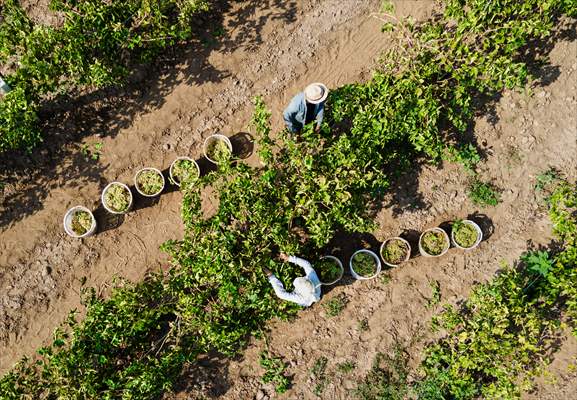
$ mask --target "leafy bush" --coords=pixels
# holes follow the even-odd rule
[[[420,26],[407,22],[398,28],[412,44],[384,56],[382,69],[366,84],[347,85],[331,92],[326,119],[319,135],[307,126],[297,141],[280,132],[276,141],[270,137],[269,113],[258,98],[253,122],[264,167],[254,168],[241,163],[222,162],[216,170],[196,180],[182,182],[184,239],[163,244],[174,264],[166,276],[153,275],[140,284],[118,287],[107,301],[92,294],[87,298],[87,316],[82,323],[72,320],[57,333],[54,343],[42,351],[37,364],[26,360],[0,380],[2,398],[118,398],[149,399],[171,388],[185,362],[193,362],[198,353],[216,351],[231,356],[271,318],[292,316],[298,307],[277,300],[261,268],[268,267],[288,286],[298,272],[294,267],[276,262],[274,256],[280,251],[316,259],[337,230],[363,233],[372,229],[371,204],[389,188],[388,170],[412,166],[420,157],[440,161],[457,146],[454,134],[465,130],[473,113],[472,96],[524,84],[527,76],[525,65],[516,59],[530,39],[548,35],[557,14],[574,10],[572,0],[504,0],[497,2],[448,0],[445,17]],[[176,5],[191,5],[197,2],[155,2],[147,15],[139,6],[146,3],[129,1],[107,2],[91,1],[54,3],[66,13],[65,30],[34,26],[12,9],[14,22],[2,25],[0,31],[17,58],[21,42],[34,44],[27,69],[19,69],[8,82],[36,107],[43,96],[77,84],[99,85],[125,73],[127,64],[116,64],[126,52],[135,50],[136,60],[146,60],[169,42],[182,38]],[[428,392],[485,393],[513,392],[509,370],[473,371],[470,365],[457,364],[455,370],[464,374],[454,379],[446,367],[452,360],[451,345],[458,346],[458,339],[448,339],[430,352],[428,368],[431,378]],[[528,318],[539,318],[543,309],[535,299],[530,307],[523,303],[523,295],[513,285],[499,302]],[[505,350],[513,341],[506,325],[503,332],[490,333],[486,343],[467,336],[480,364],[480,350],[493,347],[493,340],[502,335]],[[572,238],[571,212],[557,204],[554,222],[560,235]],[[209,185],[220,198],[216,213],[208,219],[203,216],[201,192]],[[504,324],[501,313],[487,305],[479,311],[497,325]],[[567,297],[575,295],[568,279],[559,279],[553,289]],[[555,261],[555,269],[575,261],[574,248],[563,253],[568,262]],[[476,381],[486,378],[499,381],[500,387],[487,389]],[[534,339],[529,338],[513,350],[524,348],[536,354]],[[549,319],[527,328],[532,332],[553,326]],[[75,41],[71,49],[56,46],[60,37]],[[323,372],[317,379],[317,393],[321,393],[327,382]],[[479,290],[478,299],[492,299],[491,289]],[[503,282],[516,284],[521,277],[503,274]],[[530,290],[541,291],[543,280],[540,276]],[[105,15],[128,23],[110,25]],[[38,85],[27,87],[26,70]],[[568,310],[575,314],[577,303],[568,301]],[[57,67],[48,61],[57,56],[63,61]],[[520,354],[514,370],[528,359]],[[172,10],[176,19],[163,17],[163,12]],[[170,39],[158,39],[160,33],[170,35]],[[0,56],[5,57],[7,47],[3,45]],[[560,276],[549,272],[547,279]],[[465,158],[475,155],[461,151]]]
[[[378,355],[375,365],[356,390],[357,397],[364,399],[415,398],[426,400],[460,399],[519,399],[522,392],[531,388],[533,378],[541,372],[555,350],[555,344],[567,323],[573,330],[573,334],[577,336],[577,290],[575,286],[577,272],[577,187],[562,183],[551,196],[550,216],[555,225],[555,231],[562,242],[563,250],[557,253],[540,250],[526,252],[514,268],[505,268],[490,282],[476,286],[469,297],[457,307],[445,304],[444,311],[433,319],[433,328],[444,333],[442,338],[427,345],[421,367],[422,376],[409,380],[408,357],[398,345],[393,357]],[[434,297],[428,304],[436,304],[440,301],[439,282],[430,282]]]
[[[152,2],[135,0],[102,1],[98,0],[51,0],[49,8],[63,15],[64,21],[61,26],[53,27],[34,23],[25,13],[17,0],[5,0],[2,5],[2,23],[0,27],[0,62],[9,64],[13,72],[4,78],[13,89],[0,102],[0,151],[20,148],[31,149],[42,139],[37,126],[37,110],[49,99],[77,88],[93,88],[114,84],[126,77],[132,65],[150,61],[163,49],[180,41],[191,39],[193,16],[208,9],[209,0],[164,0]]]
[[[454,398],[458,399],[489,398],[518,398],[522,391],[530,388],[532,379],[546,363],[557,336],[561,333],[562,327],[560,315],[564,314],[577,335],[577,292],[575,286],[577,259],[576,241],[577,233],[577,188],[564,184],[552,195],[550,213],[557,234],[563,242],[564,250],[557,254],[543,251],[531,251],[522,256],[519,268],[507,268],[489,283],[476,287],[467,301],[460,307],[446,306],[444,312],[433,322],[448,333],[444,338],[428,347],[423,365],[426,377],[422,387],[437,388],[424,398],[431,399]]]
[[[378,353],[373,362],[373,366],[362,383],[360,383],[354,392],[357,398],[364,400],[380,399],[401,400],[406,399],[410,389],[408,381],[409,371],[408,364],[409,358],[407,353],[399,346],[395,346],[392,356],[387,354]]]

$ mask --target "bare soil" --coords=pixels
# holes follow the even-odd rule
[[[72,309],[82,310],[79,295],[83,286],[94,287],[105,294],[115,276],[138,281],[150,270],[166,267],[168,259],[159,249],[159,245],[168,239],[181,237],[180,196],[175,186],[167,189],[159,199],[144,199],[134,191],[135,203],[133,211],[125,216],[110,216],[100,204],[101,190],[111,181],[122,181],[133,188],[133,176],[141,167],[153,166],[166,172],[176,156],[187,155],[197,159],[203,172],[213,167],[202,157],[202,143],[207,136],[219,132],[231,137],[237,150],[243,151],[249,163],[255,162],[248,125],[252,112],[252,97],[262,94],[275,112],[275,126],[280,127],[280,112],[292,97],[312,80],[326,82],[331,88],[352,81],[371,70],[373,58],[386,44],[381,35],[367,38],[366,32],[378,32],[380,22],[367,14],[377,8],[377,1],[324,1],[320,7],[312,1],[287,1],[272,0],[263,2],[223,2],[219,4],[222,20],[208,20],[200,42],[170,54],[156,67],[139,71],[125,88],[103,90],[68,101],[64,99],[45,115],[46,144],[30,155],[6,154],[0,156],[0,177],[3,187],[0,192],[0,372],[4,372],[23,355],[31,354],[50,337],[52,332]],[[82,240],[67,237],[62,228],[62,219],[67,209],[80,203],[94,210],[99,226],[97,236]],[[97,142],[103,145],[97,161],[90,157]],[[214,206],[214,199],[207,195],[207,210]],[[224,34],[218,31],[218,25],[224,26]],[[350,68],[340,69],[346,62]]]
[[[48,142],[30,156],[3,155],[0,161],[0,259],[0,373],[9,369],[20,357],[31,354],[51,337],[51,333],[73,308],[81,309],[79,294],[83,286],[93,286],[106,293],[115,276],[139,281],[147,271],[166,267],[169,259],[157,249],[164,240],[181,237],[180,194],[172,187],[156,200],[135,196],[135,210],[124,217],[110,217],[99,204],[100,192],[112,179],[132,184],[134,172],[147,165],[166,171],[174,158],[183,154],[196,158],[204,172],[210,165],[201,159],[203,139],[217,131],[232,137],[237,151],[242,147],[248,163],[256,163],[247,126],[252,111],[251,98],[260,93],[272,109],[275,128],[281,127],[281,112],[292,96],[312,81],[321,81],[332,87],[369,78],[376,56],[388,45],[387,36],[380,33],[381,22],[371,14],[378,11],[380,1],[345,0],[299,1],[222,2],[224,33],[207,30],[194,48],[177,50],[153,68],[140,71],[126,88],[99,91],[58,105],[44,128]],[[535,66],[536,80],[529,91],[507,92],[500,98],[486,100],[486,112],[477,118],[470,132],[486,155],[480,174],[503,188],[502,201],[496,208],[478,209],[466,197],[467,177],[457,165],[418,165],[399,180],[377,217],[380,229],[369,235],[333,245],[335,252],[347,266],[350,255],[365,241],[378,253],[378,242],[397,234],[407,238],[415,250],[419,231],[467,216],[481,225],[486,238],[474,252],[452,249],[440,259],[417,257],[385,274],[390,280],[355,281],[348,275],[340,285],[326,289],[322,300],[291,321],[273,321],[268,328],[270,350],[287,361],[294,386],[284,395],[275,395],[272,386],[262,384],[258,356],[265,343],[255,339],[238,359],[230,361],[213,354],[201,358],[200,366],[185,372],[178,393],[166,398],[287,399],[317,399],[310,371],[318,357],[328,357],[328,380],[322,399],[351,399],[351,391],[369,369],[377,352],[388,352],[396,342],[407,346],[413,367],[418,365],[422,347],[431,337],[426,324],[439,307],[428,308],[432,281],[440,282],[442,301],[454,303],[466,297],[475,283],[489,280],[501,266],[501,260],[512,264],[526,248],[548,244],[551,238],[548,217],[534,188],[536,176],[552,166],[574,181],[577,177],[577,49],[574,20],[560,28],[556,42],[546,49],[550,59],[545,66]],[[577,342],[569,335],[555,355],[550,370],[556,381],[544,379],[527,399],[572,399],[577,388],[577,379],[570,367],[577,357]],[[100,230],[96,236],[81,240],[66,237],[61,225],[66,209],[79,203],[95,210]],[[434,1],[395,1],[396,14],[425,18],[435,7]],[[342,314],[329,319],[321,304],[343,293],[349,301]],[[103,149],[98,161],[86,156],[80,147],[102,142]],[[349,375],[337,372],[336,363],[352,360],[356,367]],[[359,329],[359,321],[366,319],[368,330]]]

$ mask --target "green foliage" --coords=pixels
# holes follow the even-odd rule
[[[478,152],[476,148],[471,144],[458,148],[452,147],[447,148],[447,154],[446,158],[451,161],[456,162],[461,164],[468,173],[474,174],[476,165],[481,161],[481,157]]]
[[[52,0],[49,7],[63,16],[64,22],[56,27],[34,23],[24,12],[17,0],[4,0],[1,9],[3,20],[0,26],[0,62],[7,63],[12,72],[4,78],[13,89],[0,102],[0,151],[21,148],[29,150],[40,142],[41,137],[37,124],[37,111],[44,104],[60,94],[72,92],[76,88],[94,88],[115,84],[125,78],[133,65],[148,62],[166,47],[191,38],[193,16],[208,9],[209,0],[164,0],[152,2],[135,0],[98,1]]]
[[[311,370],[311,374],[314,380],[315,386],[313,390],[314,394],[320,397],[322,394],[326,386],[329,382],[328,378],[326,374],[326,370],[328,362],[327,358],[323,356],[317,358]]]
[[[385,242],[385,246],[382,248],[381,255],[388,263],[393,264],[399,264],[405,260],[409,252],[409,249],[405,242],[398,239],[390,239]]]
[[[97,142],[99,143],[94,143],[91,148],[89,144],[83,144],[80,149],[81,153],[88,159],[90,159],[97,162],[102,154],[103,143]]]
[[[367,317],[362,319],[359,319],[357,323],[357,328],[360,332],[364,332],[369,330],[369,325]]]
[[[445,337],[427,348],[423,368],[426,376],[417,389],[424,391],[421,398],[434,399],[452,398],[459,399],[488,398],[519,398],[522,391],[532,388],[531,379],[539,373],[547,361],[556,336],[562,332],[562,326],[559,316],[562,312],[577,335],[577,290],[575,286],[577,259],[576,239],[577,213],[577,188],[562,184],[552,196],[550,214],[556,233],[562,241],[564,248],[560,253],[541,251],[530,251],[521,257],[522,264],[517,268],[506,268],[489,283],[477,286],[467,300],[458,309],[452,306],[445,306],[445,310],[435,321],[435,326],[448,333]]]
[[[107,207],[114,211],[119,212],[123,212],[127,211],[130,205],[131,196],[129,192],[125,187],[118,184],[113,184],[105,190],[104,197],[104,202],[106,203]]]
[[[154,170],[149,169],[139,172],[136,178],[136,183],[139,190],[145,194],[150,195],[155,195],[161,192],[163,188],[164,183],[163,178],[161,174]]]
[[[282,132],[271,138],[270,115],[261,99],[256,99],[253,125],[264,167],[255,168],[241,163],[221,162],[216,170],[196,180],[182,182],[184,239],[163,244],[174,264],[166,276],[154,275],[137,285],[126,284],[115,290],[107,301],[93,295],[86,298],[87,312],[84,322],[71,321],[58,332],[52,345],[42,349],[38,364],[25,360],[0,380],[0,395],[6,399],[35,398],[151,399],[172,388],[185,362],[193,362],[200,353],[215,351],[231,356],[271,318],[293,316],[298,306],[277,299],[261,269],[265,265],[287,285],[303,272],[293,266],[275,261],[276,253],[301,254],[316,260],[337,231],[368,232],[373,228],[371,207],[389,188],[388,171],[405,169],[424,159],[440,162],[452,148],[458,148],[455,138],[468,127],[474,110],[471,101],[474,95],[523,85],[527,77],[526,65],[518,59],[530,40],[548,35],[557,15],[574,11],[567,0],[503,0],[499,2],[448,0],[445,17],[418,26],[408,21],[397,27],[404,42],[382,58],[382,66],[370,82],[345,86],[331,91],[324,123],[318,134],[308,125],[297,140]],[[35,125],[37,108],[51,96],[79,85],[104,86],[124,76],[131,62],[147,61],[165,46],[187,37],[196,1],[133,2],[128,0],[107,2],[93,0],[81,2],[59,1],[53,4],[66,15],[62,28],[35,26],[8,0],[9,22],[0,26],[0,57],[19,59],[22,67],[7,79],[14,90],[8,94],[27,115],[8,110],[6,99],[0,103],[2,149],[32,145],[36,139],[23,133],[13,137],[10,129]],[[533,355],[541,357],[539,337],[555,324],[546,317],[544,305],[552,295],[543,291],[545,281],[550,282],[549,291],[569,300],[564,304],[571,319],[576,315],[574,197],[553,194],[551,209],[556,231],[570,247],[554,258],[553,267],[544,278],[542,273],[507,271],[495,283],[477,291],[465,306],[473,316],[469,321],[455,310],[440,318],[449,335],[428,352],[423,393],[450,393],[445,398],[515,393],[513,378],[533,365]],[[402,394],[403,370],[380,367],[386,371],[376,376],[376,393]],[[208,186],[218,196],[218,208],[208,219],[202,214],[202,193]],[[316,393],[322,393],[328,380],[323,368],[315,368]],[[474,165],[474,153],[462,150],[459,157]],[[493,330],[472,335],[475,328],[485,323]],[[487,359],[495,354],[495,364],[487,367]],[[511,322],[509,315],[520,316]]]
[[[471,223],[467,223],[462,220],[458,220],[452,223],[451,228],[453,237],[455,242],[459,245],[464,248],[471,248],[476,242],[479,236],[477,231]]]
[[[377,262],[371,254],[363,252],[361,252],[354,255],[351,260],[354,271],[359,275],[364,277],[368,277],[372,276],[376,273],[377,269]]]
[[[37,100],[32,96],[28,94],[24,88],[20,87],[16,87],[5,95],[0,101],[0,152],[10,149],[21,148],[29,150],[42,140],[40,133],[37,129],[38,117],[37,113],[38,109]]]
[[[440,255],[444,251],[448,248],[449,243],[448,243],[446,235],[444,233],[437,230],[430,230],[425,232],[420,239],[420,244],[422,249],[428,254],[434,256]]]
[[[231,157],[231,153],[230,149],[225,141],[221,139],[215,138],[207,145],[206,153],[207,157],[219,163],[224,162]]]
[[[268,351],[261,352],[259,362],[261,367],[265,369],[265,373],[262,377],[263,384],[271,382],[275,385],[275,391],[278,393],[283,393],[290,388],[291,383],[289,378],[286,374],[286,363],[283,362],[281,358],[272,356]]]
[[[387,285],[391,280],[391,276],[389,274],[385,273],[383,273],[382,275],[381,273],[380,279],[383,285]]]
[[[177,377],[186,359],[180,351],[180,341],[176,339],[180,321],[170,310],[171,299],[166,297],[162,275],[152,275],[140,284],[116,288],[109,300],[102,300],[92,290],[85,293],[84,302],[87,307],[87,314],[80,324],[71,313],[65,325],[56,332],[53,342],[39,351],[41,358],[36,364],[24,361],[0,381],[0,391],[3,399],[18,399],[30,397],[64,398],[77,399],[81,398],[108,399],[125,397],[147,399],[158,395],[171,386],[171,382]]]
[[[394,11],[394,4],[389,0],[382,0],[381,3],[381,12],[386,13],[390,13]]]
[[[341,294],[324,303],[323,306],[325,309],[326,314],[330,317],[334,317],[338,315],[343,311],[346,306],[348,302],[347,295]]]
[[[336,281],[341,276],[343,272],[343,268],[334,259],[328,258],[322,258],[319,262],[315,264],[315,271],[317,272],[319,279],[322,283],[330,283]]]
[[[537,193],[538,199],[546,203],[548,202],[550,197],[555,190],[562,179],[560,174],[555,168],[550,168],[545,171],[536,177],[535,189]]]
[[[559,173],[553,168],[549,168],[549,169],[540,174],[536,177],[535,190],[542,192],[546,190],[550,185],[556,182],[560,179]]]
[[[337,364],[337,369],[340,373],[344,374],[348,374],[354,370],[356,365],[355,364],[354,362],[349,360],[342,363]]]
[[[191,161],[186,159],[178,159],[174,164],[172,170],[172,177],[177,181],[175,182],[179,184],[184,181],[193,181],[199,178],[199,171],[195,164]]]
[[[395,356],[382,358],[382,354],[378,357],[373,368],[355,392],[360,399],[395,399],[414,398],[430,400],[459,399],[519,399],[522,392],[531,388],[533,379],[547,365],[559,336],[563,334],[567,322],[577,337],[577,291],[575,284],[577,277],[577,187],[562,182],[550,198],[550,215],[563,248],[561,252],[530,251],[523,255],[516,268],[505,268],[490,282],[476,286],[468,299],[456,306],[445,305],[444,311],[433,319],[433,329],[443,331],[443,337],[427,345],[421,367],[421,376],[408,382],[407,357],[398,347]],[[433,300],[436,305],[440,299],[439,284],[432,280]]]
[[[468,190],[468,195],[471,201],[476,205],[483,207],[492,206],[496,206],[500,201],[500,197],[495,186],[490,183],[483,182],[476,178],[469,184]]]
[[[431,289],[431,297],[428,301],[427,304],[427,308],[431,308],[439,304],[441,300],[441,296],[440,283],[436,280],[429,280],[429,285]]]
[[[78,235],[82,235],[89,231],[92,226],[93,221],[93,217],[89,213],[85,211],[78,211],[74,213],[71,222],[71,227],[72,231]]]

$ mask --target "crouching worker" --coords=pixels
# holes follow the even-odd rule
[[[324,114],[324,106],[328,96],[328,89],[323,83],[313,83],[306,87],[304,91],[294,96],[287,108],[283,111],[283,116],[287,129],[293,133],[298,133],[302,130],[304,126],[314,121],[315,123],[315,131],[318,132],[320,130]]]
[[[284,300],[293,302],[305,307],[307,307],[320,300],[321,294],[321,284],[315,271],[307,260],[298,257],[281,254],[280,256],[281,260],[290,262],[300,266],[304,269],[305,276],[297,277],[293,283],[295,288],[293,292],[287,292],[281,281],[267,268],[263,268],[277,296]]]

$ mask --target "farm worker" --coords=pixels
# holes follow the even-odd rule
[[[282,283],[269,269],[263,268],[277,296],[284,300],[293,302],[305,307],[309,306],[320,299],[321,295],[321,284],[315,271],[307,260],[294,256],[288,256],[282,253],[280,256],[281,260],[293,263],[303,268],[305,272],[305,276],[296,278],[293,283],[295,288],[293,292],[287,292]]]
[[[306,124],[316,121],[316,125],[315,130],[318,131],[321,126],[324,114],[324,105],[328,95],[328,89],[323,83],[312,83],[305,88],[304,92],[299,93],[293,97],[289,105],[284,111],[283,116],[288,130],[293,133],[297,133],[301,131]]]

